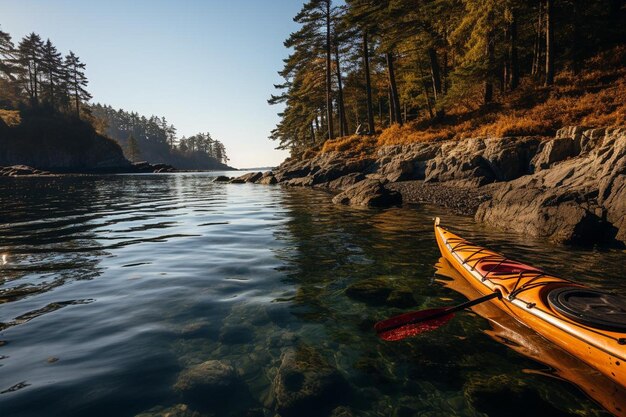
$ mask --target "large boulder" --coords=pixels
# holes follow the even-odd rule
[[[572,128],[565,131],[575,132],[580,140],[574,144],[574,149],[582,149],[578,156],[549,164],[534,174],[520,178],[505,185],[495,192],[491,200],[482,204],[476,214],[476,219],[506,229],[514,230],[536,236],[544,236],[558,242],[573,243],[590,243],[612,241],[626,242],[626,143],[626,128],[594,129],[581,132]],[[560,132],[557,137],[564,138],[566,132]]]
[[[402,202],[402,196],[399,192],[388,189],[379,180],[371,179],[366,179],[347,189],[333,198],[333,203],[347,205],[373,207],[387,207],[400,205]]]

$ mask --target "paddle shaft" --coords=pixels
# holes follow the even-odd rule
[[[457,305],[435,313],[430,316],[420,318],[396,325],[387,327],[379,330],[379,333],[397,329],[411,324],[414,324],[437,319],[465,309],[486,302],[495,298],[501,298],[501,293],[497,291],[491,294]]]

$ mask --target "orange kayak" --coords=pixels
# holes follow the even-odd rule
[[[549,274],[539,269],[509,259],[498,253],[470,243],[440,226],[440,219],[435,221],[435,233],[438,245],[443,257],[482,295],[498,292],[503,296],[489,301],[499,308],[561,348],[599,371],[619,384],[626,387],[626,300],[617,296],[601,292]]]

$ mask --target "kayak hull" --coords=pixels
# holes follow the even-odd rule
[[[510,260],[495,252],[472,244],[441,227],[438,220],[435,225],[435,233],[438,245],[443,257],[481,294],[486,295],[497,291],[502,294],[502,298],[489,301],[499,308],[556,345],[593,367],[622,386],[626,386],[626,333],[598,329],[577,322],[561,314],[553,309],[548,301],[548,294],[558,288],[585,288],[581,285],[548,274],[539,269]]]

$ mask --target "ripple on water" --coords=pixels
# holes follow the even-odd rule
[[[335,415],[444,415],[477,416],[492,413],[493,398],[504,395],[554,413],[602,415],[601,409],[565,382],[542,375],[546,367],[521,355],[513,340],[499,345],[490,337],[487,322],[476,315],[463,313],[441,330],[401,343],[382,343],[370,330],[375,321],[412,308],[424,308],[462,301],[462,296],[433,279],[439,255],[432,232],[432,219],[441,210],[430,207],[372,210],[333,206],[325,193],[301,189],[212,183],[212,174],[174,174],[12,179],[0,181],[0,408],[9,415],[37,416],[45,405],[47,415],[136,415],[144,411],[230,415],[274,415],[277,408],[301,415],[316,414],[315,399],[336,407]],[[571,249],[520,236],[490,230],[461,216],[445,215],[446,224],[465,237],[516,258],[601,288],[625,292],[623,253],[601,249]],[[180,377],[206,363],[228,364],[236,371],[237,389],[227,408],[214,401],[188,403],[175,386]],[[339,398],[326,395],[323,374],[310,375],[320,363],[347,392]],[[306,391],[304,382],[293,385],[295,398],[279,392],[278,381],[319,381],[320,391]],[[350,297],[347,288],[365,288],[369,285],[385,288],[385,297],[374,300],[363,294]]]

